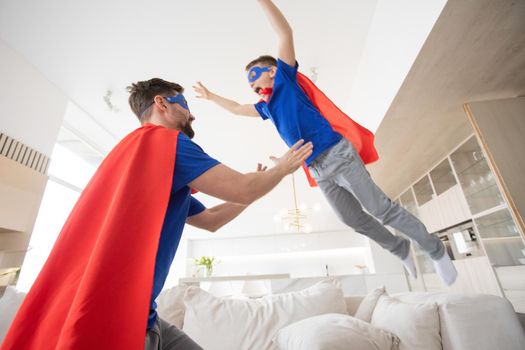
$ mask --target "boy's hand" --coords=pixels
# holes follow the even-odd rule
[[[195,96],[198,98],[202,98],[208,100],[211,98],[211,92],[199,81],[196,83],[197,84],[192,86],[194,90],[197,95]]]
[[[263,172],[267,170],[267,166],[264,165],[260,163],[258,163],[257,166],[257,172]]]
[[[273,156],[269,158],[276,163],[276,168],[279,168],[287,174],[290,174],[296,171],[305,161],[312,153],[313,149],[313,144],[310,142],[303,144],[304,140],[301,139],[295,144],[282,156],[278,158]]]

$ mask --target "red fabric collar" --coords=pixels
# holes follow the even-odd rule
[[[273,92],[273,88],[269,87],[267,88],[263,88],[258,92],[259,96],[261,96],[260,103],[261,101],[268,102]]]

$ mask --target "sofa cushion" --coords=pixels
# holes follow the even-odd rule
[[[441,350],[440,323],[437,304],[432,302],[420,304],[410,303],[405,303],[383,294],[379,299],[372,316],[372,325],[388,331],[398,336],[401,341],[400,346],[400,350]]]
[[[183,285],[179,285],[172,288],[162,291],[158,297],[156,301],[157,305],[157,312],[159,317],[171,324],[176,326],[177,328],[182,329],[184,318],[185,309],[184,302],[184,295],[188,287],[189,286]]]
[[[202,347],[208,350],[221,349],[254,349],[263,350],[272,348],[272,339],[280,329],[290,324],[309,317],[327,313],[335,313],[346,314],[346,306],[339,282],[335,280],[326,280],[299,292],[271,295],[256,299],[225,299],[217,298],[199,288],[193,287],[188,288],[184,301],[186,308],[183,330]]]
[[[366,322],[370,322],[372,317],[373,312],[380,297],[386,293],[384,285],[380,287],[375,289],[368,293],[365,297],[361,302],[354,316],[355,317]]]
[[[13,320],[16,313],[22,302],[25,297],[26,293],[20,292],[15,287],[9,286],[5,290],[4,294],[0,300],[0,344],[5,336]]]
[[[368,323],[353,317],[347,315],[337,314],[325,314],[308,318],[294,323],[285,327],[278,332],[274,339],[274,343],[278,349],[285,350],[346,350],[350,349],[369,350],[397,350],[399,345],[399,339],[394,335],[386,331],[375,327]]]

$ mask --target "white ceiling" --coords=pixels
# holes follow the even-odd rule
[[[192,99],[191,84],[201,79],[222,94],[248,102],[257,100],[245,82],[243,67],[251,59],[265,53],[275,54],[275,37],[255,1],[234,0],[230,1],[140,1],[78,1],[56,0],[39,2],[26,0],[16,1],[2,0],[0,10],[0,35],[7,44],[30,62],[75,103],[106,126],[112,134],[119,138],[138,125],[130,115],[125,88],[129,83],[157,76],[180,83],[188,89],[189,101],[197,117],[217,114],[217,110]],[[309,1],[293,0],[278,2],[295,29],[297,53],[302,69],[308,72],[311,66],[318,67],[320,83],[330,87],[331,97],[342,102],[347,97],[361,57],[374,10],[377,1]],[[108,112],[103,98],[108,88],[114,91],[114,102],[122,111],[116,114]]]
[[[248,61],[261,54],[276,54],[276,39],[255,0],[147,1],[141,0],[119,1],[50,0],[46,1],[0,0],[0,38],[61,90],[72,102],[65,122],[88,138],[92,145],[104,153],[119,139],[138,125],[128,106],[125,87],[135,81],[159,77],[185,85],[190,106],[195,117],[196,140],[208,153],[240,171],[251,171],[258,161],[266,161],[269,154],[278,154],[286,148],[270,123],[254,119],[236,119],[210,103],[195,98],[190,85],[200,79],[214,91],[247,104],[257,100],[246,84],[243,68]],[[394,71],[393,78],[383,80],[381,95],[369,99],[382,107],[359,122],[374,130],[379,124],[446,0],[433,0],[423,4],[416,0],[344,0],[278,0],[277,4],[288,18],[294,30],[297,55],[302,71],[308,75],[312,66],[318,69],[318,85],[344,110],[352,110],[350,93],[356,89],[356,80],[367,81],[367,75],[359,72],[360,67],[386,78]],[[290,205],[290,184],[286,183],[271,194],[270,199],[259,201],[257,213],[241,221],[236,230],[245,230],[257,215],[264,223],[280,207]],[[305,201],[324,202],[318,191],[309,189],[302,175],[297,175],[298,186]],[[387,45],[389,52],[380,51],[385,33],[403,43],[401,52],[397,52]],[[103,98],[108,88],[113,91],[112,103],[120,109],[119,113],[110,112]],[[87,125],[75,122],[80,115],[87,116],[100,130],[92,133]],[[325,229],[341,229],[332,213],[324,218]],[[362,95],[364,90],[360,90],[359,101],[369,103]],[[398,57],[398,64],[394,65],[393,57]],[[267,227],[258,231],[274,231]],[[369,41],[371,29],[374,42]]]

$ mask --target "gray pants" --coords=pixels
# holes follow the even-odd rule
[[[319,155],[309,167],[312,176],[336,213],[341,220],[356,231],[368,237],[403,260],[408,256],[410,242],[406,239],[399,236],[395,236],[383,225],[388,225],[403,233],[414,241],[435,260],[441,258],[445,252],[444,247],[439,238],[429,234],[422,222],[395,202],[391,201],[372,180],[360,157],[351,143],[344,138],[339,143]]]
[[[148,329],[145,340],[145,350],[201,350],[203,349],[183,332],[176,327],[157,317],[155,324],[152,329]]]

